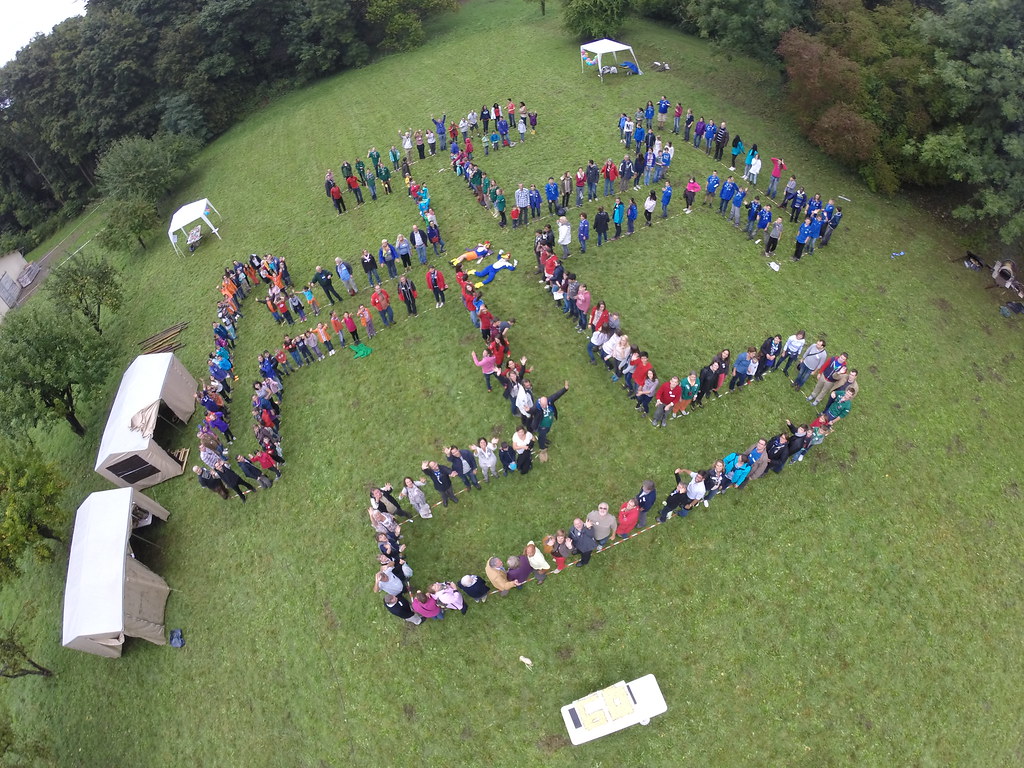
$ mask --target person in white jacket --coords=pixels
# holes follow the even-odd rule
[[[558,221],[558,231],[557,242],[562,248],[563,258],[569,257],[569,245],[571,241],[571,229],[566,216],[561,216]]]
[[[752,186],[757,184],[757,178],[762,166],[762,162],[758,154],[755,153],[751,161],[750,168],[744,178],[748,179]]]

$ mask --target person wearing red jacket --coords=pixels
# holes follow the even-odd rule
[[[609,319],[609,314],[603,301],[600,301],[596,306],[591,309],[589,319],[589,325],[592,330],[603,328]]]
[[[371,298],[371,304],[378,312],[385,327],[390,326],[393,322],[393,311],[390,305],[390,295],[379,285],[377,285]]]
[[[604,195],[607,196],[614,194],[614,182],[618,177],[619,173],[617,165],[609,158],[601,169],[601,174],[604,179]]]
[[[487,309],[486,305],[482,305],[478,311],[477,316],[482,337],[485,342],[489,341],[493,324],[495,319],[493,314]]]
[[[252,454],[248,457],[250,461],[257,464],[263,469],[275,472],[277,477],[281,478],[281,472],[272,456],[266,450],[262,450],[256,453]]]
[[[443,274],[431,265],[426,274],[426,281],[427,285],[433,292],[436,302],[436,308],[444,307],[445,301],[444,291],[448,288]]]
[[[640,508],[635,498],[631,498],[625,502],[621,506],[617,517],[618,521],[616,532],[619,538],[626,539],[630,537],[631,533],[635,528],[637,524],[640,512]]]
[[[653,367],[648,358],[648,353],[642,350],[639,354],[639,359],[635,362],[633,370],[626,380],[626,385],[631,397],[635,397],[636,393],[639,388],[646,380],[648,371]]]
[[[355,176],[350,175],[346,179],[346,183],[355,196],[357,201],[357,205],[363,205],[363,199],[359,181]]]
[[[672,377],[670,380],[662,384],[658,390],[656,397],[656,406],[654,416],[651,423],[656,427],[663,427],[667,422],[667,412],[681,399],[681,389],[680,382],[678,377]]]

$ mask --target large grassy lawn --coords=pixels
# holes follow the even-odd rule
[[[783,113],[777,75],[651,23],[631,22],[623,34],[644,64],[667,57],[673,71],[602,82],[579,71],[577,44],[533,4],[476,0],[437,24],[426,47],[314,85],[271,104],[212,145],[168,207],[207,195],[223,214],[222,243],[208,238],[194,256],[176,258],[160,234],[124,263],[132,301],[107,323],[128,365],[141,339],[179,320],[192,321],[181,357],[197,375],[203,371],[220,270],[253,251],[285,254],[296,280],[408,229],[417,217],[404,191],[338,217],[323,194],[323,171],[398,141],[397,130],[513,96],[540,112],[539,135],[482,163],[508,189],[623,152],[614,127],[618,113],[664,94],[759,144],[765,157],[781,154],[809,191],[851,199],[831,247],[790,265],[794,227],[787,225],[776,274],[753,244],[706,209],[680,216],[685,179],[727,169],[684,145],[675,155],[673,218],[569,262],[647,350],[662,377],[701,367],[722,347],[741,348],[803,327],[849,354],[863,381],[850,418],[805,462],[597,556],[591,565],[417,628],[391,617],[371,592],[374,551],[365,513],[368,483],[400,480],[446,444],[511,433],[514,423],[499,393],[488,395],[469,356],[479,340],[452,290],[446,309],[435,311],[419,267],[413,271],[425,311],[378,336],[364,361],[343,353],[287,380],[283,434],[288,463],[279,486],[240,502],[223,502],[185,477],[151,489],[173,518],[136,545],[139,556],[173,586],[166,623],[186,632],[183,651],[131,641],[116,662],[59,647],[65,552],[1,594],[4,621],[19,614],[34,653],[57,678],[8,682],[4,691],[19,726],[45,740],[60,765],[495,765],[510,759],[530,765],[1009,765],[1024,761],[1021,707],[1022,531],[1019,449],[1020,329],[1000,317],[985,280],[950,260],[966,247],[961,235],[903,201],[878,198],[803,142]],[[586,364],[584,343],[542,293],[531,270],[532,229],[502,232],[448,171],[446,155],[413,166],[429,185],[450,251],[487,238],[522,260],[486,290],[497,315],[517,317],[512,351],[530,356],[537,390],[554,391],[568,378],[550,461],[527,477],[510,477],[407,529],[417,584],[483,570],[486,557],[510,555],[605,500],[617,505],[652,477],[663,499],[676,466],[698,468],[815,413],[778,375],[658,431],[639,418],[601,369]],[[649,673],[657,675],[670,710],[652,722],[584,747],[569,747],[558,708],[598,688]],[[80,442],[62,427],[36,435],[73,480],[68,509],[106,484],[91,470],[99,435],[122,369],[82,409],[90,433]],[[236,359],[243,370],[282,334],[264,309],[248,305]]]

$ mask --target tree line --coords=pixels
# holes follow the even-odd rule
[[[803,134],[823,151],[860,175],[872,190],[891,195],[910,187],[945,187],[956,204],[954,215],[967,220],[980,220],[996,229],[1004,242],[1020,245],[1024,228],[1024,3],[980,3],[967,0],[784,0],[738,3],[733,0],[564,0],[562,17],[568,30],[584,38],[614,36],[632,11],[671,23],[685,31],[711,40],[726,50],[753,56],[781,69],[786,79],[786,103]]]
[[[252,105],[278,88],[287,88],[369,61],[376,53],[416,47],[425,39],[424,20],[434,13],[457,8],[454,0],[89,0],[86,15],[63,21],[49,34],[36,37],[0,70],[0,251],[31,247],[40,227],[59,210],[74,214],[95,190],[98,160],[118,139],[162,133],[189,136],[203,142],[225,131]]]

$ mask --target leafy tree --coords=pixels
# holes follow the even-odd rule
[[[136,244],[145,249],[143,235],[161,223],[155,203],[148,200],[136,199],[115,201],[109,214],[104,228],[97,237],[101,245],[111,250],[127,252],[132,250]]]
[[[105,380],[114,347],[106,337],[81,332],[73,314],[59,310],[51,305],[38,302],[8,313],[0,327],[0,429],[10,434],[21,434],[25,426],[56,418],[64,418],[77,436],[84,436],[85,428],[79,420],[76,411],[76,398],[81,393],[95,388]]]
[[[101,159],[96,174],[101,192],[107,197],[117,201],[147,200],[154,203],[175,186],[188,170],[198,149],[198,141],[193,137],[182,135],[160,134],[149,140],[137,135],[115,141]]]
[[[943,14],[926,17],[921,23],[922,31],[936,47],[934,77],[948,97],[944,116],[948,125],[909,148],[932,166],[944,169],[954,180],[973,184],[975,191],[968,203],[954,210],[954,214],[968,220],[992,220],[998,223],[1000,237],[1008,243],[1024,238],[1024,109],[1024,7],[1019,3],[976,3],[963,0],[946,0]]]
[[[572,34],[582,39],[615,37],[632,10],[632,0],[567,0],[563,6],[563,25]]]
[[[17,623],[0,635],[0,677],[12,679],[28,676],[52,677],[54,673],[31,658],[18,629]],[[5,735],[0,729],[0,737]]]
[[[46,282],[47,291],[57,304],[75,309],[82,313],[97,332],[102,334],[100,323],[101,308],[105,306],[111,311],[118,311],[122,303],[123,285],[119,271],[102,255],[85,253],[53,270]]]
[[[51,559],[53,554],[49,542],[61,540],[55,530],[62,525],[64,517],[61,505],[66,482],[55,466],[45,461],[40,453],[30,445],[13,443],[0,439],[0,583],[4,583],[21,573],[19,563],[23,555],[31,551],[40,562]]]

